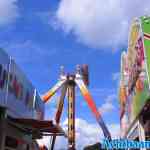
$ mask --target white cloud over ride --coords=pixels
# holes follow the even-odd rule
[[[110,102],[107,102],[103,104],[102,105],[99,109],[99,110],[102,114],[110,112],[114,110],[115,109],[114,105]]]
[[[17,1],[18,0],[0,0],[0,26],[5,25],[11,23],[19,16],[17,4],[16,5]]]
[[[109,113],[115,110],[116,109],[114,104],[114,100],[118,99],[116,98],[118,97],[114,94],[110,94],[112,95],[108,95],[105,100],[105,101],[99,108],[99,112],[103,114]]]
[[[66,33],[73,33],[76,37],[78,41],[88,46],[96,48],[100,48],[104,46],[110,46],[115,48],[120,45],[123,44],[127,44],[128,33],[129,25],[134,16],[135,17],[136,17],[150,13],[150,8],[149,10],[150,2],[149,0],[142,1],[138,0],[131,1],[129,0],[73,0],[61,0],[59,4],[58,8],[56,12],[56,19],[55,26],[62,28]]]
[[[83,150],[83,147],[88,146],[86,145],[94,144],[98,142],[101,142],[102,138],[103,140],[104,138],[101,128],[100,128],[97,123],[90,123],[87,121],[80,118],[76,118],[76,149],[81,150]],[[109,130],[111,133],[112,138],[118,138],[120,133],[120,129],[119,124],[115,123],[114,123],[107,125]],[[58,137],[56,141],[55,148],[57,150],[65,150],[67,147],[67,139],[66,139],[63,137]],[[38,143],[43,144],[49,145],[50,143],[50,139],[48,138],[44,138],[43,140]],[[68,120],[66,118],[62,124],[63,128],[67,131],[67,124]]]

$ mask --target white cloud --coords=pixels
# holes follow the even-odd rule
[[[94,47],[99,48],[102,46],[112,46],[116,48],[119,44],[127,44],[128,32],[130,22],[131,24],[131,19],[133,19],[133,17],[136,17],[150,13],[150,8],[149,10],[150,2],[149,0],[142,1],[138,0],[131,1],[129,0],[73,0],[61,0],[59,4],[58,8],[56,12],[56,21],[54,25],[61,28],[67,33],[71,32],[76,36],[77,40],[91,47]]]
[[[120,72],[116,72],[112,74],[112,80],[115,81],[119,81],[120,77]]]
[[[116,95],[115,94],[111,94],[110,96],[109,94],[105,100],[105,104],[104,102],[99,109],[100,113],[105,114],[113,111],[114,109],[115,111],[115,105],[114,107],[113,100],[117,99],[116,98]]]
[[[90,123],[87,121],[80,118],[77,118],[76,121],[76,149],[81,150],[87,145],[92,144],[94,144],[101,141],[104,137],[101,128],[95,123]],[[108,128],[111,133],[112,138],[118,138],[120,133],[120,129],[119,124],[115,124],[113,123],[109,125],[108,124]],[[59,137],[59,139],[58,137],[55,145],[56,145],[55,149],[58,150],[65,150],[67,146],[67,139]],[[67,129],[67,119],[62,123],[63,128]],[[49,139],[45,138],[41,143],[46,143],[44,144],[49,145]]]
[[[16,4],[17,2],[17,0],[0,0],[0,25],[4,25],[8,24],[12,22],[17,18],[19,14],[18,13],[18,8]]]
[[[113,99],[114,101],[117,97],[116,94],[110,94],[112,95],[108,95],[106,99],[107,102],[113,102]]]
[[[99,110],[102,114],[110,112],[114,110],[115,108],[113,104],[109,102],[107,102],[103,104],[102,105],[99,109]]]

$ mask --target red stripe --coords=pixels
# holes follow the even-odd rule
[[[90,94],[89,93],[85,93],[87,94],[84,94],[84,97],[88,104],[94,114],[95,114],[96,118],[97,119],[102,116],[99,114],[101,113],[99,113],[95,104]]]
[[[148,34],[144,33],[144,37],[150,39],[150,34]]]

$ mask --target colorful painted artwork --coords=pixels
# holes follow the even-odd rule
[[[149,89],[150,83],[150,32],[150,17],[141,17],[141,18],[134,20],[131,26],[131,30],[130,30],[128,46],[127,55],[127,61],[126,59],[128,71],[126,71],[128,77],[126,87],[129,90],[122,90],[120,91],[121,95],[120,99],[126,99],[126,106],[124,106],[124,108],[129,107],[126,109],[124,109],[124,111],[128,111],[129,116],[128,123],[132,123],[134,121],[141,111],[143,107],[149,99],[150,97]],[[120,82],[120,90],[124,86],[124,82]],[[123,68],[123,71],[121,68],[121,74],[124,70],[125,73],[125,68]],[[125,95],[127,96],[125,98],[124,94]],[[121,62],[121,66],[123,65]],[[123,79],[123,78],[124,77],[120,78]]]

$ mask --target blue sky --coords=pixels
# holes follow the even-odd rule
[[[70,2],[67,0],[46,0],[42,1],[32,0],[0,0],[0,8],[3,7],[0,11],[0,47],[4,48],[10,55],[14,57],[17,63],[22,69],[38,90],[41,95],[56,83],[59,76],[59,67],[64,64],[66,72],[73,72],[77,64],[89,64],[90,80],[90,84],[89,88],[97,106],[103,113],[103,118],[107,124],[119,125],[119,111],[117,91],[120,67],[120,57],[122,50],[126,50],[129,26],[133,17],[143,15],[149,11],[148,5],[142,4],[137,0],[133,2],[129,2],[122,1],[122,3],[118,0],[105,2],[97,0],[93,1],[89,0],[78,1],[72,0]],[[81,118],[91,124],[96,124],[95,120],[88,108],[82,97],[77,89],[78,94],[77,95],[76,106],[77,112],[76,114],[77,118]],[[56,106],[55,101],[56,96],[51,104],[50,102],[46,107],[46,117],[50,119]],[[66,117],[64,112],[63,121]],[[134,8],[138,8],[133,13]],[[148,3],[150,1],[144,0]]]

